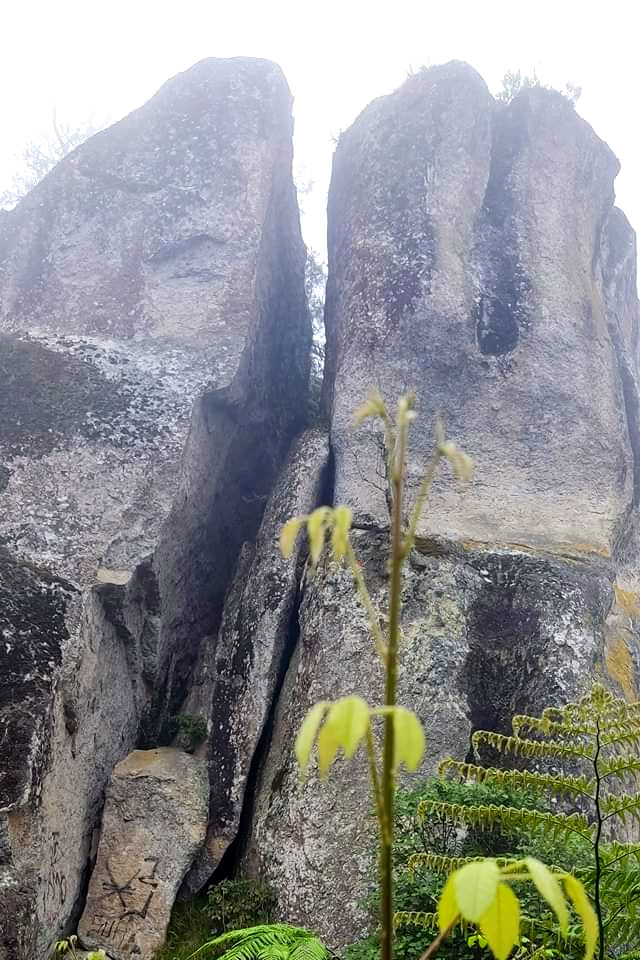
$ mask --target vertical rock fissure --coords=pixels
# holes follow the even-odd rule
[[[262,730],[251,759],[236,836],[229,845],[211,879],[211,883],[216,883],[237,873],[244,858],[251,835],[256,799],[261,773],[271,747],[277,713],[280,706],[281,696],[290,664],[301,640],[300,613],[306,587],[305,580],[307,568],[308,553],[306,548],[301,552],[297,567],[297,588],[289,619],[286,642],[283,648],[272,698]],[[314,507],[333,504],[335,467],[333,452],[330,447],[328,460],[324,469],[319,493]]]
[[[640,503],[640,398],[638,394],[638,388],[624,353],[619,332],[610,325],[610,332],[621,381],[625,418],[629,437],[629,441],[632,458],[633,486],[633,500],[632,507],[637,508]]]

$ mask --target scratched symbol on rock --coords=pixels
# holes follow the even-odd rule
[[[104,893],[101,899],[108,900],[116,897],[118,902],[116,906],[120,920],[128,916],[145,918],[156,888],[158,884],[156,877],[158,858],[144,858],[143,864],[128,879],[122,880],[116,878],[116,873],[107,858],[106,867],[109,879],[102,884]]]

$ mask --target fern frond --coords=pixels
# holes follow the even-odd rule
[[[625,946],[640,943],[640,923],[637,918],[633,921],[626,913],[622,913],[607,925],[606,920],[604,927],[608,944],[619,944]]]
[[[478,783],[490,783],[518,788],[533,787],[531,788],[549,789],[555,793],[565,793],[575,796],[579,795],[592,800],[595,779],[589,779],[583,776],[578,777],[548,774],[523,770],[505,770],[477,765],[446,758],[439,764],[439,774],[444,777],[453,772],[461,781],[472,780]]]
[[[499,825],[506,830],[534,830],[542,827],[549,832],[551,836],[564,836],[575,834],[589,840],[592,838],[593,828],[582,814],[577,813],[567,814],[558,814],[528,809],[518,809],[506,806],[490,805],[468,806],[424,799],[418,804],[417,813],[419,819],[423,819],[431,814],[442,816],[454,823],[481,828],[489,828]]]
[[[407,926],[416,926],[428,930],[435,930],[438,926],[438,917],[436,913],[425,912],[421,911],[403,911],[395,914],[394,919],[394,924],[395,928]]]
[[[614,841],[600,847],[600,856],[601,864],[608,868],[617,863],[633,857],[640,861],[640,844],[624,843]]]
[[[262,924],[251,927],[228,931],[206,942],[190,955],[188,960],[216,951],[217,956],[221,954],[221,960],[290,960],[292,953],[301,945],[314,941],[322,947],[322,954],[316,954],[306,960],[324,960],[328,955],[326,949],[316,936],[303,928],[277,923],[275,924]],[[223,946],[226,950],[220,951]]]
[[[640,758],[626,755],[620,755],[607,758],[599,762],[599,774],[601,780],[620,778],[627,774],[633,779],[632,775],[636,773],[640,773]]]
[[[552,735],[574,737],[584,735],[595,736],[597,729],[593,721],[589,722],[575,723],[568,722],[565,718],[554,720],[544,715],[540,718],[526,715],[517,715],[512,718],[512,728],[515,736],[520,738],[523,731],[543,734],[547,736]]]
[[[636,747],[640,746],[640,727],[629,730],[626,728],[611,731],[610,733],[606,733],[601,736],[601,742],[603,746],[615,746],[630,745]]]
[[[640,817],[640,793],[623,796],[606,796],[601,802],[601,810],[605,815],[603,820],[607,820],[613,817],[620,817],[624,823],[628,816],[636,818]]]
[[[289,960],[325,960],[328,955],[328,951],[320,939],[314,936],[307,939],[300,940],[289,954]]]
[[[289,947],[279,943],[270,943],[261,949],[258,955],[260,960],[288,960],[290,953]]]
[[[507,753],[530,759],[559,758],[563,757],[593,760],[595,749],[591,747],[583,749],[554,740],[544,741],[535,741],[512,736],[508,736],[490,731],[476,731],[472,737],[472,744],[475,750],[482,745],[488,746],[501,753]]]
[[[484,856],[470,857],[458,857],[432,853],[417,853],[410,856],[407,864],[409,872],[424,869],[445,875],[471,862],[485,860]],[[498,866],[503,867],[515,862],[515,858],[505,858],[495,857]]]

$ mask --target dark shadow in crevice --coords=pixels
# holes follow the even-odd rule
[[[256,800],[262,770],[268,756],[273,736],[276,716],[282,691],[291,661],[300,641],[300,611],[304,594],[303,580],[307,557],[306,550],[301,553],[298,565],[297,578],[298,585],[289,621],[287,636],[277,673],[277,680],[269,710],[251,761],[244,791],[243,804],[236,836],[228,846],[206,888],[238,873],[250,839]],[[333,505],[335,477],[334,451],[330,450],[329,458],[323,474],[317,506]]]

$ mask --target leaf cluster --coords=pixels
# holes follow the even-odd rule
[[[544,809],[545,799],[539,790],[515,788],[509,783],[479,783],[430,778],[397,790],[394,860],[396,891],[396,920],[401,919],[396,929],[395,954],[397,960],[415,960],[429,947],[437,930],[437,904],[447,875],[473,858],[494,857],[502,864],[529,856],[546,860],[566,869],[586,861],[587,852],[585,843],[573,839],[569,842],[552,841],[543,833],[533,834],[529,831],[507,830],[498,822],[487,828],[468,827],[464,830],[444,816],[418,817],[418,807],[424,801],[470,807],[503,805],[517,809]],[[518,893],[525,925],[532,916],[542,922],[537,930],[526,929],[518,957],[544,956],[533,951],[549,950],[545,956],[582,957],[582,940],[577,929],[569,931],[574,935],[570,942],[560,942],[552,924],[550,911],[545,912],[532,886],[521,884]],[[490,956],[489,946],[482,936],[460,923],[440,946],[437,955],[445,960],[484,960]],[[379,953],[379,933],[375,932],[347,948],[346,960],[377,960]],[[378,904],[377,888],[373,887],[363,906],[375,915]]]
[[[328,950],[319,938],[305,929],[280,923],[254,925],[250,927],[228,931],[209,940],[200,946],[190,957],[220,957],[220,960],[328,960]]]
[[[506,769],[447,759],[440,766],[441,775],[458,781],[539,791],[548,797],[547,809],[515,810],[507,804],[489,804],[479,808],[425,799],[418,810],[422,817],[439,816],[463,828],[485,828],[491,824],[545,838],[551,849],[557,842],[572,850],[573,860],[563,866],[574,870],[594,900],[601,930],[600,957],[618,954],[640,944],[640,845],[618,841],[619,832],[640,822],[640,796],[637,779],[640,772],[640,703],[628,703],[615,697],[598,683],[584,697],[563,707],[546,709],[539,717],[524,715],[513,717],[511,736],[478,730],[473,737],[473,748],[480,761],[484,751],[527,762],[526,768]],[[434,857],[415,857],[411,866],[437,867]]]
[[[204,716],[185,713],[181,713],[170,718],[167,734],[170,740],[175,738],[178,746],[188,753],[193,753],[200,745],[206,741],[208,733],[207,721]]]

